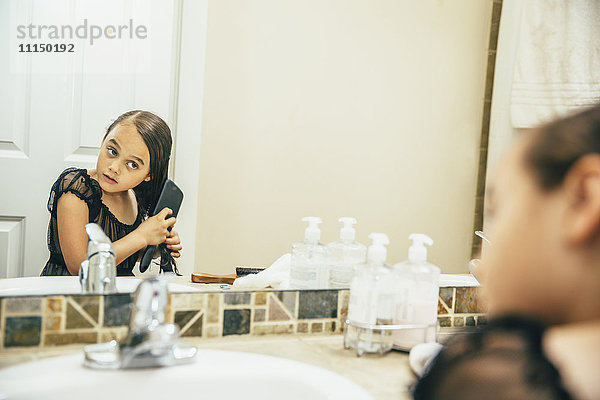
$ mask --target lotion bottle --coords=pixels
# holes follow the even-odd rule
[[[423,327],[398,331],[394,332],[394,348],[409,351],[415,344],[427,342],[435,342],[437,338],[437,308],[438,304],[440,268],[427,262],[427,249],[425,245],[433,246],[433,240],[425,234],[411,234],[408,239],[413,241],[408,253],[408,260],[393,266],[399,281],[399,293],[395,313],[394,324],[403,325],[423,325]]]
[[[355,218],[348,217],[344,217],[339,219],[343,226],[340,231],[340,239],[327,245],[330,251],[329,288],[349,288],[356,270],[358,266],[365,263],[367,250],[365,245],[356,241],[356,232],[353,226],[357,222]]]
[[[290,280],[290,288],[295,289],[314,289],[325,288],[327,284],[327,270],[329,259],[329,251],[326,245],[319,242],[321,233],[318,225],[323,221],[318,217],[306,217],[301,220],[308,223],[305,233],[305,238],[303,242],[293,244],[291,257]]]
[[[351,284],[348,314],[348,326],[344,333],[344,348],[356,348],[359,356],[366,352],[382,354],[392,349],[392,336],[390,331],[380,329],[376,326],[392,324],[394,316],[396,280],[391,267],[385,263],[387,254],[387,250],[385,246],[389,244],[389,238],[383,233],[371,233],[369,237],[373,243],[368,249],[367,262],[364,266],[360,266],[353,279]]]

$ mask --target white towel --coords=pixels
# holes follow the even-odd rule
[[[600,0],[527,0],[523,7],[511,99],[511,115],[513,127],[532,127],[569,113],[573,110],[596,103],[600,100]]]
[[[271,288],[283,290],[289,288],[289,280],[291,264],[291,253],[286,253],[274,262],[271,266],[256,274],[252,274],[242,277],[236,279],[233,284],[233,288],[244,290],[259,290],[265,288]]]

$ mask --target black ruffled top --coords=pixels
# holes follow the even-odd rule
[[[71,167],[62,172],[51,188],[47,208],[51,215],[49,224],[47,241],[50,257],[41,274],[42,276],[55,275],[71,276],[63,257],[59,240],[57,222],[57,204],[60,197],[65,193],[73,193],[87,204],[89,211],[89,223],[96,223],[101,227],[112,242],[119,240],[136,229],[143,220],[143,214],[138,205],[138,214],[134,223],[130,225],[121,222],[116,217],[102,201],[102,191],[98,182],[90,177],[86,170]],[[134,266],[139,256],[138,252],[121,262],[117,267],[117,276],[132,276]]]

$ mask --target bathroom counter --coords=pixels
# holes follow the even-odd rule
[[[189,341],[199,348],[257,353],[291,359],[327,369],[337,373],[359,384],[371,393],[375,399],[410,399],[409,386],[414,383],[415,377],[409,367],[407,353],[393,351],[382,356],[369,354],[357,357],[355,351],[343,349],[343,335],[323,336],[230,336],[226,338],[218,338]],[[33,352],[29,349],[7,351],[0,353],[0,368],[48,357],[77,353],[82,351],[82,346],[73,346],[37,351]]]

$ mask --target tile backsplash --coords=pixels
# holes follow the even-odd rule
[[[166,320],[179,326],[183,337],[205,338],[224,337],[231,335],[309,334],[341,334],[347,313],[349,290],[293,290],[285,291],[202,293],[170,293]],[[89,344],[123,338],[127,332],[131,313],[132,294],[116,294],[112,295],[80,295],[0,298],[0,351],[16,348],[45,348],[70,344]],[[464,287],[446,287],[440,289],[438,308],[438,319],[441,327],[467,327],[485,324],[486,320],[482,306],[476,296],[478,288]]]

